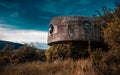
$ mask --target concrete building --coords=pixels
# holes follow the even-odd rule
[[[100,28],[100,27],[95,24],[95,20],[91,17],[75,16],[59,16],[54,18],[53,18],[50,23],[49,25],[48,34],[48,45],[51,45],[55,43],[66,42],[72,41],[73,42],[86,42],[90,40],[90,41],[95,42],[100,42],[102,41],[100,31],[101,33]]]

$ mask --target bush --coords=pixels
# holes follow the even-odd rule
[[[0,50],[0,57],[6,56],[10,58],[14,53],[14,52],[11,46],[9,45],[11,44],[7,44],[3,50]]]
[[[3,50],[13,50],[10,44],[11,43],[7,43]]]
[[[120,71],[120,50],[111,50],[107,52],[105,52],[103,51],[99,49],[91,53],[92,65],[94,69],[98,75],[119,75]]]
[[[36,50],[37,55],[36,53],[37,56],[37,60],[45,62],[46,60],[45,52],[47,51],[44,50]]]
[[[106,67],[105,68],[105,73],[108,75],[116,75],[120,74],[120,50],[118,49],[114,50],[110,50],[108,53],[104,54],[104,55],[102,60]]]
[[[104,12],[109,12],[107,13],[102,13],[104,14],[99,17],[103,23],[104,20],[104,23],[100,26],[103,26],[104,27],[102,31],[103,32],[103,36],[105,43],[109,46],[109,50],[108,52],[104,52],[96,50],[97,51],[93,52],[91,56],[93,64],[92,64],[95,70],[97,71],[98,75],[119,75],[120,73],[120,4],[119,2],[117,6],[112,13],[109,11],[104,10]]]
[[[36,53],[37,55],[36,50],[34,47],[27,46],[29,45],[25,45],[22,47],[14,53],[12,57],[12,61],[13,63],[17,63],[30,62],[36,60],[37,60],[37,56]]]
[[[101,49],[97,49],[95,50],[92,52],[91,52],[90,56],[92,63],[92,65],[94,69],[98,74],[99,75],[103,75],[100,73],[103,73],[104,69],[103,65],[104,67],[104,65],[102,61],[102,60],[104,53]]]
[[[88,55],[87,49],[86,51],[83,47],[83,49],[79,48],[81,46],[79,44],[75,44],[71,42],[69,42],[65,44],[57,44],[53,45],[46,51],[46,55],[47,61],[52,61],[53,60],[60,59],[65,60],[71,58],[75,60],[76,60],[83,57],[88,57],[89,53]]]
[[[120,49],[120,20],[118,19],[114,19],[112,22],[108,23],[106,28],[103,29],[105,30],[103,30],[105,42],[109,45],[110,48],[115,49]]]
[[[10,61],[9,57],[5,56],[1,57],[0,58],[0,70],[5,66],[9,64],[10,62]]]

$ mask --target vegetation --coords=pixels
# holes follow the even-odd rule
[[[97,75],[118,75],[120,72],[120,4],[117,4],[117,8],[116,6],[115,10],[108,9],[105,7],[104,6],[103,11],[102,13],[98,11],[99,15],[98,18],[99,18],[97,22],[98,24],[102,29],[102,33],[104,41],[108,46],[109,50],[108,51],[106,50],[97,49],[95,50],[91,50],[90,46],[89,45],[88,50],[90,57],[89,57],[91,61],[91,68],[92,66],[94,70]],[[51,46],[46,53],[47,60],[49,61],[61,58],[64,59],[68,58],[68,59],[70,58],[75,59],[73,58],[77,59],[79,59],[82,57],[80,56],[81,54],[83,58],[87,54],[84,54],[84,52],[80,54],[80,49],[75,45],[75,46],[72,44],[67,43],[69,44],[64,45],[66,44],[59,44]],[[75,56],[74,54],[75,52]]]
[[[41,62],[35,62],[27,63],[12,65],[7,66],[4,70],[4,71],[1,72],[1,75],[96,75],[92,67],[91,68],[91,64],[89,60],[87,59],[85,60],[80,60],[76,61],[70,60],[63,60],[65,61],[61,60],[57,60],[52,63],[44,62],[45,63]]]
[[[71,42],[69,42],[65,44],[57,44],[52,46],[46,51],[46,55],[47,61],[52,61],[58,59],[66,60],[67,59],[71,59],[71,57],[74,61],[75,60],[82,58],[85,58],[89,56],[88,51],[83,48],[84,49],[78,48],[81,46],[79,44],[75,44]]]
[[[99,20],[98,22],[105,21],[100,24],[101,25],[103,29],[102,32],[103,38],[106,44],[108,45],[109,49],[108,51],[100,49],[91,50],[90,43],[89,41],[89,44],[88,49],[84,48],[81,49],[78,44],[74,44],[70,42],[65,44],[57,44],[52,46],[46,51],[38,50],[33,47],[31,47],[27,45],[25,45],[16,51],[15,51],[8,45],[2,50],[0,52],[0,75],[119,75],[120,73],[120,4],[117,4],[117,6],[114,10],[110,11],[107,10],[107,8],[104,8],[103,13],[98,16]],[[46,60],[49,61],[51,62],[46,62]]]
[[[17,50],[12,50],[10,46],[7,44],[5,48],[2,50],[0,50],[0,69],[1,69],[10,64],[15,64],[28,62],[39,61],[46,61],[45,52],[46,51],[41,50],[37,50],[36,48],[26,45],[25,45]]]
[[[108,52],[104,52],[101,50],[96,50],[96,51],[91,53],[90,56],[91,54],[92,64],[93,66],[95,71],[100,75],[119,75],[120,71],[120,19],[119,21],[120,17],[120,4],[117,4],[117,6],[113,12],[111,12],[107,11],[107,13],[100,16],[100,20],[102,21],[102,20],[104,21],[103,32],[102,30],[104,40],[107,45],[108,45],[109,49],[109,51]]]

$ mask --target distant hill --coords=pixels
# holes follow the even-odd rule
[[[35,48],[43,50],[46,50],[50,47],[48,45],[44,43],[34,42],[29,42],[28,44],[35,47]]]
[[[13,48],[12,49],[16,50],[23,46],[23,44],[11,42],[10,41],[6,41],[0,40],[0,50],[5,49],[3,48],[7,45],[5,44],[11,44],[9,45]]]

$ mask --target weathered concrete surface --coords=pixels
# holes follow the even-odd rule
[[[101,41],[100,32],[100,28],[95,25],[94,20],[94,19],[89,17],[75,16],[58,16],[60,17],[56,17],[51,20],[49,29],[48,34],[48,44],[50,45],[54,43],[62,42],[71,41],[86,41],[91,40],[89,41],[94,41],[98,42]]]

